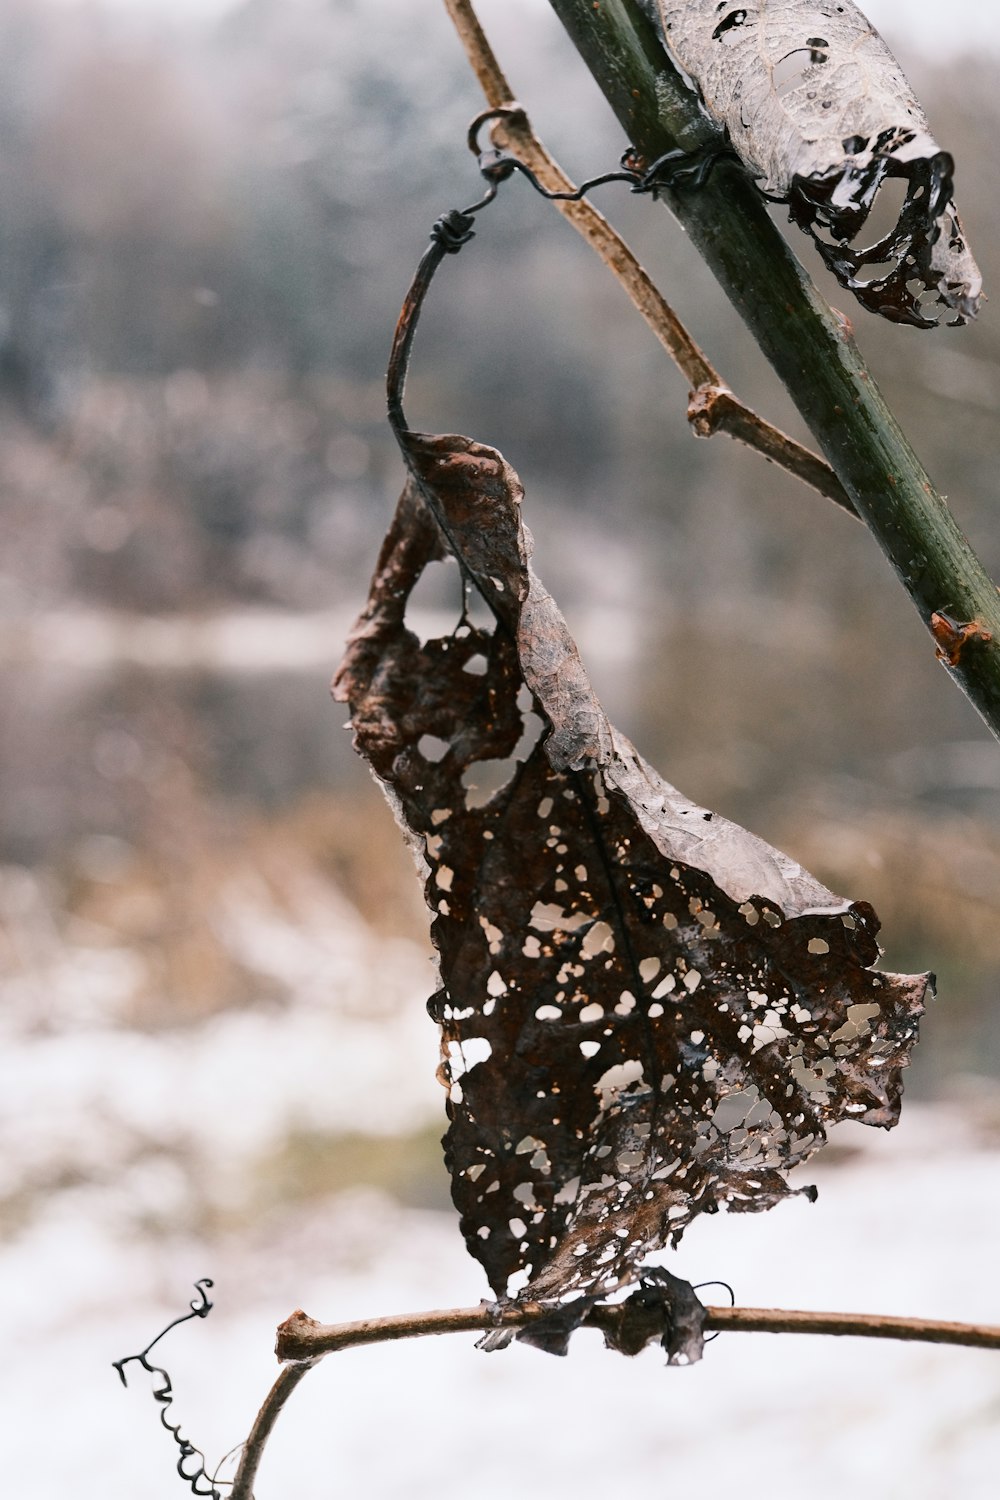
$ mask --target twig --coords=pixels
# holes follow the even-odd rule
[[[323,1325],[297,1310],[278,1328],[276,1350],[279,1359],[291,1361],[313,1360],[333,1352],[355,1346],[437,1334],[524,1327],[545,1311],[536,1306],[505,1308],[484,1304],[476,1307],[382,1317],[350,1323]],[[705,1331],[817,1334],[904,1340],[1000,1349],[1000,1327],[877,1315],[708,1306]],[[583,1325],[603,1330],[614,1326],[624,1304],[597,1304],[584,1318]]]
[[[229,1500],[253,1500],[252,1487],[267,1440],[289,1396],[308,1371],[326,1355],[352,1347],[441,1334],[523,1328],[547,1311],[538,1305],[507,1308],[484,1303],[479,1306],[382,1317],[325,1326],[298,1309],[277,1329],[276,1354],[285,1363],[263,1405],[244,1448]],[[704,1326],[706,1332],[759,1332],[854,1336],[1000,1349],[1000,1327],[866,1314],[849,1314],[709,1306]],[[594,1305],[584,1319],[582,1325],[612,1332],[620,1321],[625,1303]]]
[[[706,437],[721,429],[781,466],[859,519],[858,513],[829,465],[810,450],[797,444],[749,408],[722,384],[702,386],[693,392],[689,401],[688,420],[697,436]]]
[[[556,207],[590,245],[619,282],[632,303],[693,388],[687,416],[696,435],[705,438],[720,430],[753,448],[854,515],[858,514],[831,467],[823,459],[767,422],[733,395],[619,234],[588,199],[556,202]],[[551,192],[574,192],[574,185],[531,128],[526,114],[514,101],[514,95],[469,0],[443,0],[490,107],[514,109],[513,115],[494,127],[494,135],[534,173],[541,185]]]
[[[914,1318],[895,1317],[873,1314],[845,1314],[767,1309],[709,1307],[706,1328],[721,1331],[814,1334],[863,1337],[956,1345],[1000,1350],[1000,1327]]]
[[[663,194],[792,397],[858,511],[879,543],[932,635],[935,614],[953,620],[961,642],[939,658],[996,736],[1000,739],[1000,595],[887,407],[843,319],[825,301],[770,218],[760,193],[741,169],[723,162],[699,191]],[[674,67],[638,0],[549,0],[614,111],[635,151],[646,162],[675,149],[690,151],[718,138],[695,92]]]
[[[238,1467],[232,1483],[229,1500],[253,1500],[253,1486],[266,1445],[276,1421],[292,1392],[320,1356],[316,1355],[285,1366],[279,1374],[256,1418],[242,1451]]]

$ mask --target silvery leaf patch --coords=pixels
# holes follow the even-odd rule
[[[695,81],[710,115],[727,131],[730,142],[765,194],[789,203],[792,218],[813,237],[827,265],[867,308],[891,320],[929,328],[938,321],[922,306],[929,293],[961,323],[977,316],[982,284],[952,200],[954,162],[934,141],[921,108],[887,45],[851,0],[763,0],[738,6],[729,0],[639,0],[676,62]],[[894,224],[871,244],[863,244],[866,223],[883,187],[892,179],[901,180],[906,192]]]

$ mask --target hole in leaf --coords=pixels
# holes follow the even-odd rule
[[[805,48],[798,48],[782,57],[772,68],[772,84],[778,97],[783,98],[803,83],[807,69],[811,66],[812,58],[811,52]]]
[[[406,624],[422,641],[449,634],[454,628],[461,610],[461,574],[454,557],[446,560],[430,562],[423,570],[408,597],[405,613]]]
[[[726,35],[745,24],[747,17],[747,9],[737,9],[729,12],[715,27],[712,34],[713,40],[719,40],[728,45],[731,39]]]
[[[628,1059],[609,1067],[593,1087],[600,1097],[601,1108],[605,1109],[625,1090],[640,1083],[643,1078],[644,1071],[642,1062],[637,1059]],[[641,1091],[649,1092],[648,1085]]]
[[[512,757],[501,760],[497,759],[473,762],[463,773],[462,784],[466,791],[466,806],[470,809],[480,809],[508,784],[517,768],[517,761]]]
[[[831,1043],[852,1041],[861,1036],[867,1035],[870,1031],[870,1022],[881,1014],[881,1007],[875,1004],[862,1004],[851,1005],[848,1009],[847,1020],[830,1038]]]
[[[554,1196],[554,1204],[570,1204],[574,1202],[579,1192],[581,1181],[579,1175],[567,1180],[561,1189]]]
[[[568,913],[559,905],[537,901],[533,906],[529,919],[529,925],[538,931],[548,933],[557,930],[572,932],[591,923],[591,918],[584,912]]]
[[[562,1011],[557,1007],[549,1004],[545,1004],[537,1008],[535,1012],[536,1019],[544,1021],[559,1021],[562,1017]]]
[[[541,719],[531,710],[532,698],[527,689],[523,688],[517,702],[523,716],[521,736],[511,755],[507,758],[475,761],[462,773],[462,784],[466,794],[466,808],[479,809],[506,787],[516,773],[518,766],[529,758],[544,727]]]
[[[450,750],[450,742],[433,735],[424,734],[419,741],[417,748],[423,759],[431,763],[439,763]]]
[[[543,1147],[544,1143],[531,1134],[522,1138],[515,1147],[515,1155],[523,1155],[532,1153],[539,1148]]]
[[[747,1118],[753,1108],[760,1098],[759,1090],[756,1085],[751,1085],[746,1088],[724,1096],[717,1104],[711,1122],[720,1133],[727,1134],[740,1127]]]
[[[452,1040],[447,1043],[448,1068],[451,1081],[455,1083],[468,1072],[479,1064],[488,1060],[492,1053],[492,1045],[486,1037],[468,1037],[460,1041]]]
[[[905,178],[892,176],[884,179],[879,187],[864,225],[863,234],[864,241],[871,245],[878,244],[896,228],[906,200],[908,184]]]
[[[580,949],[581,959],[587,960],[603,953],[613,953],[615,949],[615,937],[610,925],[604,921],[597,921],[591,926],[584,939]]]
[[[865,263],[859,270],[855,278],[858,285],[865,286],[876,283],[885,279],[895,270],[895,263],[890,261]],[[924,290],[922,282],[915,282],[915,287],[920,291]]]

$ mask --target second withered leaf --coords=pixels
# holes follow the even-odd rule
[[[934,140],[921,107],[885,42],[852,0],[753,0],[744,5],[686,0],[638,0],[678,65],[697,85],[707,112],[727,133],[732,146],[766,195],[788,203],[792,220],[812,236],[830,271],[870,310],[892,320],[930,329],[938,320],[927,301],[951,310],[958,325],[977,317],[983,284],[952,199],[955,162]],[[893,180],[906,192],[891,214],[896,222],[866,244],[866,226],[877,200],[893,201],[885,188]]]
[[[888,1128],[899,1118],[901,1081],[931,978],[876,972],[878,920],[869,906],[836,897],[789,859],[740,827],[689,802],[655,772],[605,718],[557,606],[533,572],[518,477],[497,451],[464,438],[408,434],[403,443],[411,473],[334,688],[349,705],[357,747],[383,784],[419,862],[440,962],[440,987],[428,1005],[443,1035],[441,1079],[448,1088],[446,1154],[465,1239],[497,1295],[547,1302],[602,1295],[634,1279],[644,1257],[673,1240],[701,1212],[767,1209],[791,1192],[784,1174],[819,1148],[829,1125],[844,1118]],[[426,564],[450,551],[496,615],[495,628],[477,628],[464,618],[453,633],[422,643],[405,625],[406,604]],[[507,761],[507,781],[488,798],[469,788],[479,772]],[[532,716],[541,721],[541,736],[519,761],[513,755]]]

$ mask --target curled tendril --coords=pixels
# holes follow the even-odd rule
[[[495,149],[482,149],[480,135],[484,125],[503,121],[527,126],[527,116],[522,106],[512,103],[479,113],[471,122],[467,134],[467,147],[477,158],[481,173],[494,189],[516,171],[524,176],[538,193],[551,201],[578,201],[594,188],[612,182],[628,182],[633,193],[650,193],[655,199],[660,189],[700,188],[705,183],[718,162],[725,158],[737,159],[728,139],[708,144],[694,151],[671,150],[648,165],[640,161],[632,146],[623,154],[619,170],[592,177],[571,192],[548,191],[539,181],[533,172],[512,153]]]
[[[736,1303],[735,1292],[728,1282],[720,1280],[713,1280],[697,1284],[693,1287],[696,1292],[708,1287],[712,1287],[716,1286],[724,1288],[728,1294],[730,1299],[730,1305],[735,1307]],[[719,1337],[720,1330],[715,1332],[705,1339],[706,1344],[713,1341]]]
[[[203,1278],[195,1283],[196,1297],[189,1302],[189,1311],[172,1320],[141,1352],[113,1362],[123,1386],[127,1386],[126,1366],[134,1362],[154,1378],[153,1399],[160,1406],[160,1423],[170,1434],[179,1451],[176,1467],[178,1473],[196,1496],[212,1500],[224,1500],[215,1482],[218,1466],[213,1476],[208,1475],[204,1454],[181,1434],[180,1424],[170,1420],[170,1410],[173,1400],[172,1382],[166,1369],[152,1364],[148,1357],[154,1346],[174,1328],[195,1318],[205,1319],[214,1305],[206,1293],[214,1284],[211,1278]]]
[[[589,179],[572,191],[548,191],[530,168],[510,152],[481,146],[480,136],[485,124],[499,121],[527,125],[527,115],[521,106],[513,102],[477,114],[468,128],[467,143],[487,184],[484,197],[463,210],[451,209],[440,216],[433,225],[428,246],[416,270],[405,299],[397,327],[387,373],[388,412],[391,426],[399,439],[408,430],[401,403],[413,339],[423,303],[437,269],[446,256],[454,256],[475,237],[475,216],[496,199],[500,185],[517,173],[526,178],[536,192],[548,200],[572,202],[580,200],[595,187],[612,182],[626,182],[633,193],[649,193],[655,198],[660,189],[700,188],[720,157],[733,154],[727,144],[713,144],[694,152],[673,151],[649,164],[642,161],[631,147],[623,156],[620,169]]]
[[[447,254],[455,254],[474,237],[472,211],[449,210],[435,221],[431,233],[431,240],[442,247]],[[495,188],[486,200],[475,207],[481,207],[495,195]]]
[[[482,128],[486,123],[503,120],[512,121],[522,124],[527,124],[527,115],[522,106],[513,101],[509,104],[485,110],[476,115],[468,127],[467,138],[468,149],[475,156],[480,157],[483,153],[479,138]]]

